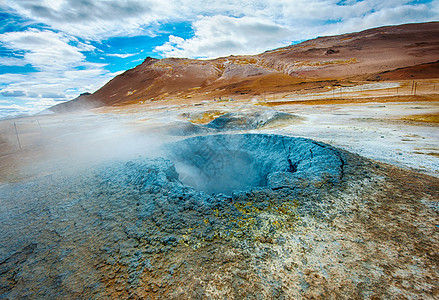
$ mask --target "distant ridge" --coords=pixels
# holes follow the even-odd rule
[[[339,84],[345,81],[380,80],[402,80],[416,78],[438,78],[439,40],[439,22],[423,23],[381,27],[358,32],[334,36],[321,37],[286,47],[267,51],[259,55],[222,57],[210,60],[200,60],[180,58],[155,59],[148,56],[140,65],[117,76],[92,94],[83,94],[75,99],[53,106],[50,110],[56,112],[65,112],[102,106],[132,104],[171,99],[184,101],[188,99],[209,100],[221,97],[236,98],[250,98],[273,93],[284,93],[301,90],[311,90]]]

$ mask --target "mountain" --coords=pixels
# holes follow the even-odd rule
[[[245,56],[232,56],[206,60],[175,58],[156,59],[147,57],[142,64],[115,77],[93,94],[84,94],[75,99],[50,108],[54,113],[100,106],[133,104],[168,99],[184,99],[211,100],[220,97],[239,98],[251,98],[272,93],[287,93],[296,91],[315,90],[348,82],[369,80],[401,80],[417,78],[438,78],[439,40],[439,22],[423,23],[381,27],[358,32],[334,36],[321,37],[294,45],[265,52],[259,55]]]

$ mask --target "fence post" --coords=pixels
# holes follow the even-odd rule
[[[17,139],[20,151],[21,149],[22,151],[22,149],[18,133],[16,125],[16,122],[14,122],[14,126]]]
[[[42,129],[38,118],[36,119],[39,127],[40,131],[42,131]]]

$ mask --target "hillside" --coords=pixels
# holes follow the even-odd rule
[[[248,56],[231,56],[208,60],[177,58],[156,59],[147,57],[142,64],[115,77],[101,88],[92,94],[84,94],[71,101],[59,104],[49,109],[55,112],[62,112],[93,107],[142,103],[149,101],[172,99],[186,99],[211,100],[221,97],[240,99],[248,99],[271,93],[287,93],[305,91],[315,91],[349,82],[369,80],[407,80],[415,78],[438,78],[437,63],[439,56],[439,22],[382,27],[359,32],[335,36],[321,37],[294,45],[269,51],[258,55]]]

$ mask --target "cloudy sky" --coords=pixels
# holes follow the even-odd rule
[[[114,76],[141,63],[145,57],[172,57],[209,58],[234,54],[254,54],[319,36],[351,32],[379,26],[439,20],[439,0],[414,1],[394,0],[344,0],[340,1],[334,0],[185,0],[176,1],[166,0],[0,0],[0,118],[23,113],[34,113],[60,102],[69,100],[84,92],[93,92]]]

